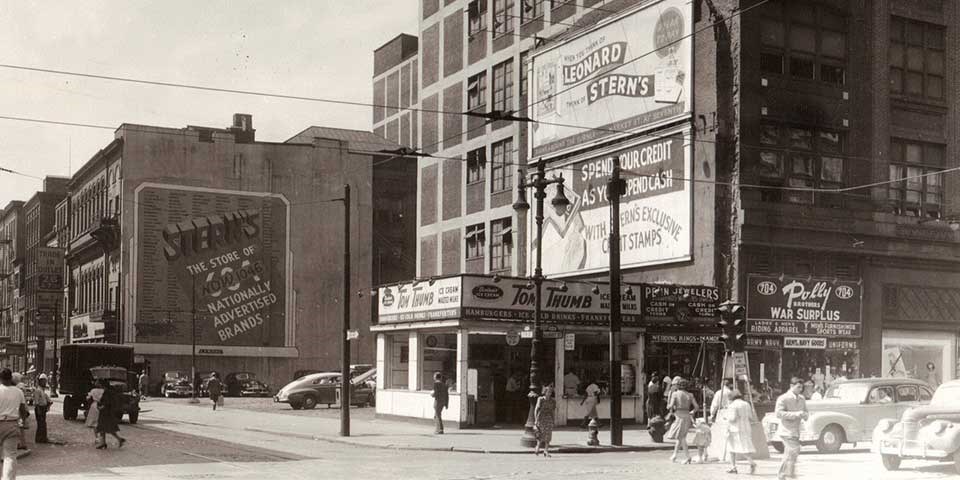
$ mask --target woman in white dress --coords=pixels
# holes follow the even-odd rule
[[[745,457],[749,461],[750,474],[755,473],[756,465],[752,457],[756,451],[752,441],[751,423],[757,419],[752,406],[742,398],[742,394],[737,390],[733,390],[730,396],[732,400],[726,410],[726,416],[728,424],[726,443],[726,451],[730,455],[731,469],[726,473],[737,473],[737,456]]]
[[[90,428],[96,428],[99,416],[99,403],[105,390],[98,385],[95,385],[88,394],[87,399],[89,402],[89,408],[86,413],[85,420],[85,425]]]

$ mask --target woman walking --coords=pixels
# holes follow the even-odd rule
[[[545,457],[550,457],[549,451],[555,420],[554,416],[556,407],[556,401],[554,395],[554,389],[552,385],[548,385],[543,388],[543,392],[536,402],[534,418],[534,427],[537,439],[537,443],[535,449],[535,455],[539,455],[542,444]]]
[[[89,428],[96,428],[100,412],[99,406],[104,390],[99,383],[95,383],[94,386],[87,395],[87,399],[89,406],[85,416],[85,425]],[[95,437],[99,440],[99,436],[95,433]]]
[[[732,400],[726,411],[726,415],[728,423],[728,430],[725,451],[730,454],[731,468],[727,473],[737,473],[737,455],[745,457],[749,461],[750,474],[755,473],[756,465],[752,457],[756,451],[752,442],[751,429],[751,424],[756,418],[753,408],[749,403],[743,400],[741,392],[733,390],[730,396]]]
[[[213,372],[207,383],[207,387],[208,393],[213,405],[213,410],[217,409],[218,403],[222,408],[222,385],[217,372]]]
[[[109,434],[115,438],[118,443],[118,447],[122,447],[127,440],[119,436],[119,419],[118,410],[121,406],[119,396],[115,390],[109,385],[109,381],[105,379],[100,379],[100,385],[103,391],[99,404],[100,411],[96,429],[100,441],[96,449],[107,449],[106,435]]]
[[[674,390],[668,403],[668,409],[673,412],[675,418],[665,438],[671,440],[676,440],[673,454],[670,458],[672,463],[676,461],[681,446],[687,458],[681,463],[688,464],[692,462],[686,436],[693,425],[693,414],[700,408],[693,395],[689,391],[689,383],[677,376],[672,382]]]

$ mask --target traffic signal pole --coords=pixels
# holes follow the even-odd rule
[[[610,207],[609,263],[610,301],[609,358],[610,358],[609,385],[611,425],[610,427],[611,445],[622,446],[621,391],[621,294],[620,227],[620,199],[624,191],[625,182],[620,178],[621,170],[618,158],[614,157],[612,161],[613,165],[611,177],[608,183],[608,190],[607,197]]]

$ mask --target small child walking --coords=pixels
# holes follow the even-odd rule
[[[704,418],[697,418],[695,425],[695,436],[693,442],[697,449],[699,458],[699,463],[706,463],[708,460],[708,456],[707,449],[710,445],[712,436],[710,427],[706,422]]]

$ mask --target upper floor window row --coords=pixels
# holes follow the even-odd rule
[[[891,34],[889,51],[891,92],[910,96],[942,100],[945,94],[945,29],[941,26],[893,16],[889,30]]]
[[[767,74],[786,75],[800,79],[815,80],[838,86],[846,84],[847,34],[846,18],[834,10],[824,7],[805,4],[781,2],[773,2],[764,6],[761,22],[761,47],[760,70]]]

